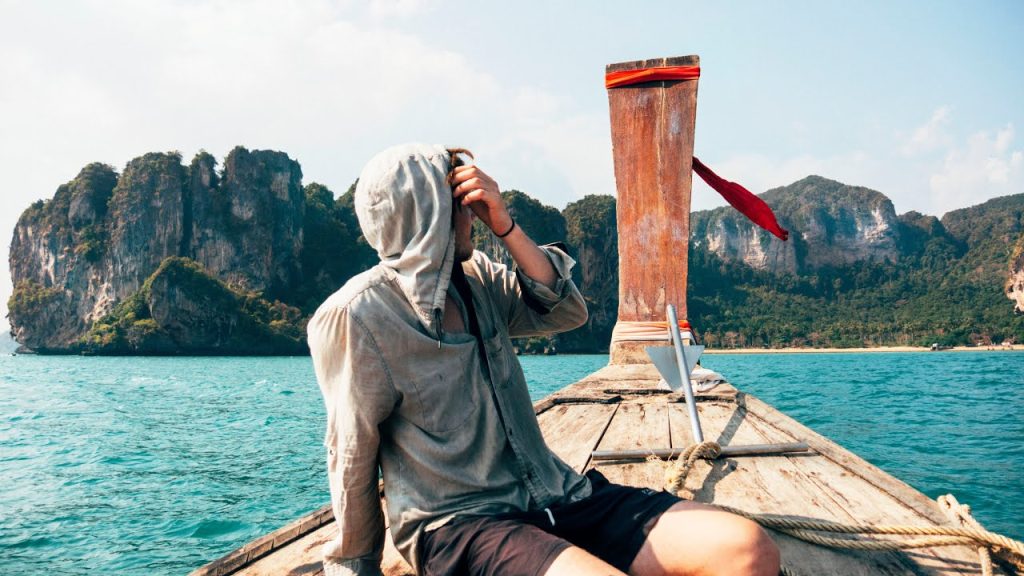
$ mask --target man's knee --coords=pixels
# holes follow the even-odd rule
[[[544,576],[567,576],[592,575],[608,576],[621,575],[622,572],[598,558],[578,547],[571,546],[559,553],[544,573]]]
[[[660,519],[630,569],[630,574],[697,574],[777,575],[779,570],[779,551],[774,542],[758,524],[744,518],[707,505],[689,502],[684,502],[676,505]]]
[[[735,551],[737,563],[737,573],[765,576],[777,576],[780,568],[780,554],[777,546],[765,530],[755,523],[746,519],[738,519],[738,525],[735,533]]]
[[[765,530],[756,523],[741,517],[731,515],[725,523],[725,530],[715,540],[719,548],[713,556],[717,559],[711,563],[713,574],[743,574],[753,576],[777,576],[779,568],[779,556],[778,547]]]
[[[723,524],[723,530],[713,538],[709,538],[709,544],[716,549],[710,550],[709,574],[730,574],[756,576],[777,576],[780,568],[780,554],[777,546],[763,528],[756,523],[743,517],[730,514]]]

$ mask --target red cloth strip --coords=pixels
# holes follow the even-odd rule
[[[612,88],[647,82],[673,80],[687,80],[700,78],[700,66],[668,66],[631,70],[625,70],[606,73],[606,88]]]
[[[717,175],[695,157],[693,157],[693,169],[707,184],[721,195],[735,208],[756,224],[765,229],[784,241],[788,239],[789,232],[780,227],[772,210],[764,201],[737,183],[725,180]]]

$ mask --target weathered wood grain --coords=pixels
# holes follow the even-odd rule
[[[322,547],[337,535],[337,525],[333,521],[333,514],[329,515],[328,523],[309,529],[299,537],[274,549],[272,553],[251,560],[246,564],[222,573],[243,576],[305,576],[323,574]],[[390,532],[385,530],[385,545],[382,563],[382,570],[385,576],[413,576],[412,570],[395,548]],[[316,513],[304,517],[291,524],[312,526],[311,520],[324,513],[322,509]],[[329,514],[330,508],[326,507]]]
[[[676,304],[680,319],[686,319],[687,252],[697,87],[697,79],[691,80],[650,82],[608,89],[614,168],[617,192],[617,215],[619,246],[619,298],[618,321],[664,321],[666,304]],[[606,70],[611,71],[670,65],[699,65],[699,57],[688,57],[610,64]],[[643,362],[647,360],[636,344],[614,342],[611,348],[611,360],[613,364]]]
[[[810,513],[801,513],[806,516],[823,518],[830,513],[839,521],[852,524],[868,524],[949,525],[934,501],[920,502],[924,497],[915,491],[918,497],[897,496],[881,489],[869,477],[873,474],[866,468],[852,471],[831,459],[827,453],[814,458],[793,457],[774,460],[759,460],[760,466],[751,472],[770,478],[790,477],[802,494],[820,494],[825,500]],[[869,560],[876,565],[885,562],[906,572],[917,569],[931,570],[944,574],[971,574],[980,569],[977,565],[977,555],[965,547],[920,548],[911,553],[905,552],[871,553]],[[754,430],[782,432],[757,416],[750,415],[748,422]],[[816,446],[834,454],[834,447],[814,442]],[[843,449],[846,458],[853,455]],[[852,555],[866,556],[867,552]],[[882,472],[882,476],[892,478]]]
[[[613,416],[620,407],[616,404],[563,404],[555,407],[541,414],[538,418],[542,433],[554,453],[578,472],[587,468],[591,454],[604,434]]]
[[[664,403],[645,403],[639,402],[620,405],[605,434],[597,446],[597,450],[613,450],[638,449],[669,446],[670,440],[668,412],[668,405]],[[654,463],[644,461],[618,464],[611,462],[592,463],[594,467],[613,482],[637,486],[659,488],[663,483],[658,468]]]
[[[725,505],[759,513],[790,514],[799,517],[830,520],[851,524],[930,524],[926,519],[906,508],[899,501],[885,497],[859,476],[850,474],[827,459],[819,456],[794,455],[746,457],[716,460],[713,464],[700,463],[691,474],[687,487],[694,491],[694,500]],[[797,564],[802,574],[897,574],[920,573],[951,574],[971,573],[976,567],[976,555],[962,546],[955,549],[926,549],[909,552],[860,552],[828,549],[803,542],[777,533],[772,533],[789,565]],[[749,414],[744,406],[744,401],[733,405],[721,404],[698,405],[706,437],[725,445],[733,445],[800,440],[788,432],[780,430]],[[684,406],[674,405],[671,414],[673,438],[688,437],[689,424]]]

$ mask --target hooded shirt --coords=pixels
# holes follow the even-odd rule
[[[380,264],[354,277],[320,306],[308,323],[308,340],[316,375],[328,415],[325,442],[332,504],[339,535],[323,548],[326,574],[379,574],[384,540],[384,521],[378,489],[378,466],[383,477],[389,528],[397,549],[417,572],[421,571],[418,544],[423,532],[440,527],[458,515],[482,515],[543,508],[589,496],[590,483],[550,451],[542,438],[524,377],[510,339],[573,329],[587,320],[586,306],[569,273],[574,261],[557,247],[542,247],[558,274],[554,290],[475,251],[470,261],[456,264],[448,151],[442,146],[406,145],[387,150],[372,159],[361,174],[355,193],[355,208],[364,236],[380,257]],[[450,282],[454,265],[463,267],[480,333],[444,333],[442,319],[446,296],[451,295],[468,329],[471,320],[464,302]]]

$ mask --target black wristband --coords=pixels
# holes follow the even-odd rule
[[[512,223],[508,230],[502,234],[499,234],[495,233],[496,237],[500,239],[502,239],[508,236],[515,229],[516,225],[515,219],[511,217]]]

